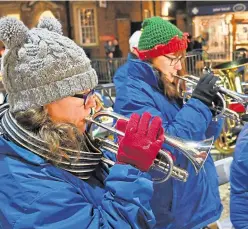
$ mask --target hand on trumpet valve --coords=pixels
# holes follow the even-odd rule
[[[212,104],[216,98],[216,95],[219,89],[217,88],[215,84],[218,79],[218,77],[216,77],[212,74],[206,74],[202,77],[201,77],[196,86],[192,94],[192,98],[194,98],[198,99],[209,107],[212,107]]]
[[[213,116],[215,116],[219,114],[219,112],[220,114],[223,108],[223,103],[221,99],[218,95],[215,95],[214,100],[213,98],[212,106],[209,107],[211,111]]]
[[[210,67],[204,66],[203,70],[202,70],[204,75],[207,74],[213,74],[213,72]]]
[[[116,128],[121,131],[125,133],[124,137],[118,135],[118,140],[119,146],[117,155],[117,159],[118,163],[130,164],[135,166],[142,171],[148,171],[152,165],[158,153],[161,148],[164,141],[164,131],[162,125],[162,121],[160,117],[156,116],[152,119],[151,113],[145,112],[141,117],[137,114],[132,114],[132,115],[129,121],[127,121],[120,119],[117,121]]]
[[[248,114],[243,114],[241,117],[242,122],[248,122]]]

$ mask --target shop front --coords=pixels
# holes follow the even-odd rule
[[[238,57],[237,55],[242,55],[243,57],[247,57],[248,49],[248,2],[246,3],[227,4],[219,5],[193,6],[190,9],[190,13],[192,17],[192,21],[193,33],[194,40],[201,43],[203,49],[207,51],[213,59],[223,62],[232,60]]]

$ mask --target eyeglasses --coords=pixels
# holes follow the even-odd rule
[[[180,61],[183,59],[183,56],[182,56],[178,58],[176,57],[177,58],[170,57],[166,55],[163,55],[171,61],[170,64],[170,66],[174,66]]]
[[[80,98],[84,100],[84,106],[88,101],[90,97],[91,99],[91,96],[93,96],[95,92],[95,89],[90,90],[88,93],[80,94],[76,94],[73,96],[72,97]]]

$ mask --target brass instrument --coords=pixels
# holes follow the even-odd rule
[[[204,164],[204,163],[207,158],[213,143],[213,138],[198,142],[191,141],[187,141],[174,137],[165,134],[165,142],[175,148],[182,152],[191,162],[195,169],[197,175]],[[100,118],[104,117],[108,117],[113,119],[119,119],[130,120],[125,117],[111,111],[104,110],[96,113],[86,119],[89,125],[88,128],[88,133],[97,144],[99,148],[105,149],[117,155],[118,145],[104,138],[95,137],[93,133],[93,126],[95,125],[118,135],[124,136],[124,133],[111,126],[101,123]],[[166,174],[164,178],[154,180],[155,182],[160,183],[165,181],[172,177],[181,181],[186,181],[188,177],[188,173],[183,169],[173,165],[174,163],[169,153],[163,150],[160,150],[158,156],[154,162],[154,168],[159,170]],[[103,161],[110,165],[114,165],[114,162],[102,157]]]
[[[217,113],[216,117],[222,117],[222,116],[230,118],[234,120],[238,120],[240,119],[238,115],[234,112],[226,107],[226,100],[223,94],[228,96],[231,98],[235,99],[236,101],[245,105],[248,101],[248,96],[225,88],[223,87],[218,87],[219,91],[217,94],[221,102],[221,106],[216,107],[214,103],[213,105],[213,109],[215,109]],[[176,77],[187,82],[191,83],[192,85],[196,85],[199,79],[199,77],[192,75],[178,76],[180,75],[173,75]],[[184,99],[187,98],[192,95],[190,93],[186,93],[185,95],[184,93]]]
[[[241,82],[243,81],[243,75],[238,71],[242,68],[246,69],[248,62],[248,58],[235,61],[223,63],[218,65],[213,68],[213,73],[218,74],[223,88],[223,95],[225,95],[226,106],[228,107],[232,105],[232,101],[235,101],[241,104],[243,104],[246,108],[248,100],[248,95],[243,94],[243,90]],[[239,134],[232,131],[238,126],[242,126],[241,116],[245,113],[245,107],[243,113],[236,113],[238,119],[234,120],[230,118],[226,118],[222,131],[217,139],[215,143],[215,148],[221,153],[230,155],[234,152],[237,136]]]
[[[215,75],[220,79],[218,83],[219,91],[218,95],[222,103],[222,107],[215,107],[218,114],[217,117],[224,116],[225,118],[225,122],[221,133],[218,139],[216,140],[215,145],[216,148],[220,153],[229,154],[233,153],[235,147],[235,143],[237,138],[237,134],[233,130],[238,126],[242,126],[241,119],[241,115],[244,113],[238,113],[228,108],[234,101],[241,104],[245,107],[248,105],[248,95],[244,94],[241,82],[242,74],[237,71],[241,68],[245,68],[248,63],[248,58],[235,61],[223,63],[214,67],[212,70]],[[200,77],[192,76],[186,76],[181,77],[176,75],[176,77],[186,81],[191,84],[196,85]],[[187,93],[184,97],[189,96],[190,93]],[[245,114],[245,108],[244,111]]]

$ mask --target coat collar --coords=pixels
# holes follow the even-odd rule
[[[161,80],[160,79],[160,75],[158,71],[152,67],[150,63],[142,61],[138,59],[130,59],[129,72],[130,77],[134,79],[134,80],[138,79],[143,81],[155,88],[159,90],[159,91],[163,93],[163,84]]]

